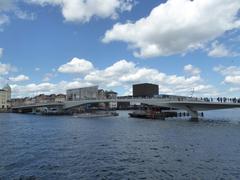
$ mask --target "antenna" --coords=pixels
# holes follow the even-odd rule
[[[193,97],[195,91],[193,87],[193,90],[191,92],[191,97]]]

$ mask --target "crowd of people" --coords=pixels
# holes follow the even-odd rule
[[[216,98],[217,103],[218,102],[225,103],[240,103],[240,98],[229,98],[223,97],[220,97]],[[216,100],[212,98],[199,98],[202,100],[208,102],[213,102]]]

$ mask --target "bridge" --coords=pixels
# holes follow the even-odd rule
[[[15,107],[11,108],[14,110],[32,109],[33,112],[35,108],[42,107],[58,107],[62,110],[66,110],[81,106],[87,104],[99,103],[122,102],[128,102],[134,104],[144,104],[154,106],[162,107],[179,109],[180,110],[184,110],[188,112],[193,120],[197,120],[198,118],[198,111],[205,111],[214,110],[225,109],[240,108],[240,103],[226,102],[209,102],[197,99],[198,98],[186,98],[182,99],[176,98],[173,99],[169,98],[126,98],[120,99],[122,98],[119,98],[115,99],[93,99],[87,100],[71,101],[67,101],[63,103],[52,103],[38,104]]]
[[[63,110],[64,103],[53,102],[51,103],[43,103],[33,104],[29,104],[17,106],[15,106],[11,108],[13,112],[23,113],[24,112],[30,112],[35,113],[37,108],[55,108],[59,111]]]

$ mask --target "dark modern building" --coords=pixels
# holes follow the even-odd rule
[[[133,96],[136,97],[153,97],[154,95],[158,95],[159,93],[159,86],[155,84],[145,83],[141,84],[137,84],[133,85]]]

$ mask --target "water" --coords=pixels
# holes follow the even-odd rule
[[[186,121],[188,120],[171,119],[164,121],[155,120],[133,119],[128,117],[126,112],[121,112],[119,117],[114,117],[86,119],[79,119],[67,116],[54,117],[14,114],[0,114],[0,179],[56,179],[119,179],[222,179],[240,179],[240,119],[239,111],[229,110],[227,111],[219,111],[206,114],[208,118],[197,123]]]

